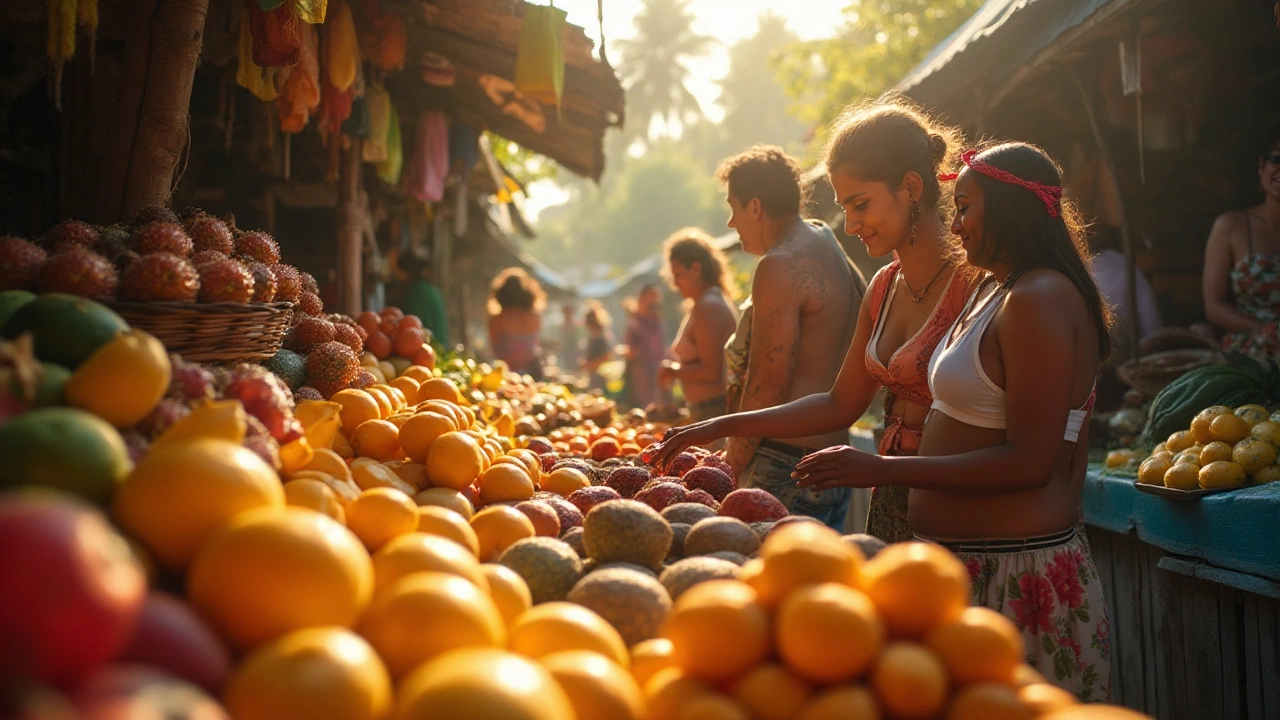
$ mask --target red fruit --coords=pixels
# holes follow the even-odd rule
[[[381,330],[381,318],[378,314],[371,311],[363,311],[357,319],[358,326],[365,330],[370,335]]]
[[[397,331],[400,319],[398,315],[382,314],[379,327],[380,331],[386,334],[390,337],[397,337]]]
[[[777,498],[762,488],[744,488],[732,491],[721,501],[719,513],[721,516],[734,517],[748,523],[774,521],[781,519],[789,514],[787,510]]]
[[[632,498],[653,478],[647,469],[639,467],[619,467],[611,472],[605,481],[604,486],[614,489],[624,498]]]
[[[275,300],[277,289],[277,281],[274,273],[267,264],[256,261],[247,261],[244,265],[254,279],[254,290],[251,300],[255,302],[269,303]]]
[[[201,266],[211,262],[218,262],[224,260],[230,259],[229,255],[213,250],[205,250],[194,253],[190,259],[191,264],[195,266],[198,270]]]
[[[436,369],[437,357],[434,348],[429,344],[424,342],[415,352],[407,357],[413,364],[422,366],[432,370]]]
[[[705,505],[718,511],[720,507],[720,503],[708,493],[704,490],[698,489],[689,492],[684,498],[682,502],[689,503],[696,503]]]
[[[297,269],[290,265],[267,263],[275,275],[277,280],[276,301],[285,302],[294,302],[298,300],[301,292],[301,283]]]
[[[212,694],[220,693],[231,671],[231,658],[228,651],[208,624],[187,604],[178,598],[159,592],[152,592],[144,599],[134,634],[128,646],[117,660],[122,662],[148,665],[165,670],[202,688]]]
[[[303,291],[319,294],[318,284],[315,278],[309,272],[301,271],[300,274],[300,280]]]
[[[573,492],[565,499],[579,510],[584,516],[595,506],[608,501],[622,499],[622,495],[611,487],[601,486],[591,486],[578,489]]]
[[[361,339],[362,343],[368,339],[369,334],[363,327],[356,325],[354,329],[360,339]]]
[[[154,253],[140,257],[130,265],[121,278],[120,289],[121,299],[133,301],[162,301],[195,302],[200,288],[198,272],[189,261],[169,253]]]
[[[712,467],[720,470],[731,478],[736,480],[736,475],[732,467],[717,454],[709,454],[702,457],[700,461],[700,466]]]
[[[346,324],[334,323],[334,339],[350,347],[358,355],[364,352],[364,342],[360,337],[356,328]]]
[[[325,342],[314,348],[307,357],[306,367],[308,382],[323,393],[328,390],[330,396],[339,389],[348,387],[354,381],[361,370],[357,356],[349,347],[337,342]]]
[[[661,482],[651,484],[636,494],[634,499],[646,504],[659,512],[669,505],[682,502],[687,494],[686,488],[675,482]]]
[[[335,340],[335,327],[328,321],[317,317],[304,316],[298,325],[294,327],[290,340],[290,349],[303,354],[310,353],[316,346]]]
[[[229,258],[225,260],[214,260],[197,267],[200,279],[199,301],[209,303],[226,302],[243,304],[249,302],[253,295],[254,284],[253,277],[239,261]]]
[[[583,513],[565,498],[549,492],[535,494],[534,499],[549,505],[557,513],[561,534],[573,527],[581,527],[583,520]]]
[[[545,502],[540,500],[529,500],[515,504],[515,509],[527,516],[533,524],[537,536],[558,538],[561,530],[559,516],[555,509]]]
[[[609,436],[603,436],[590,445],[589,453],[592,460],[601,461],[620,455],[620,445],[617,439]]]
[[[383,318],[391,317],[396,319],[397,324],[405,315],[402,310],[395,306],[385,306],[378,314]]]
[[[560,459],[552,468],[553,471],[562,467],[571,467],[580,471],[588,478],[592,478],[594,472],[592,466],[583,459],[574,457]]]
[[[403,317],[399,322],[397,326],[397,331],[402,331],[407,328],[423,328],[423,324],[421,320],[417,315],[409,314]]]
[[[76,689],[72,696],[77,717],[83,720],[117,720],[141,718],[178,718],[208,720],[230,720],[229,716],[217,702],[197,686],[152,667],[122,665],[105,668]]]
[[[370,387],[378,382],[373,374],[366,370],[361,370],[354,381],[352,382],[351,387],[357,389],[362,389]]]
[[[540,455],[554,452],[554,448],[552,444],[548,439],[541,437],[535,437],[528,440],[526,448]]]
[[[317,401],[326,399],[316,388],[309,386],[302,386],[293,391],[294,397],[297,402],[308,400]]]
[[[7,236],[0,239],[0,291],[17,289],[36,290],[40,270],[48,258],[45,251],[33,243],[19,237]]]
[[[172,222],[155,222],[136,228],[133,233],[131,242],[135,251],[143,255],[158,252],[167,252],[183,257],[189,256],[193,251],[193,242],[179,224]]]
[[[107,299],[115,295],[118,279],[115,267],[105,258],[90,250],[77,246],[65,252],[54,255],[47,260],[40,269],[38,286],[41,292],[62,292],[92,299]]]
[[[483,504],[480,500],[478,488],[474,485],[470,485],[458,491],[471,503],[473,508],[479,508],[483,506]]]
[[[699,464],[698,458],[693,454],[687,451],[680,453],[670,460],[667,466],[664,470],[665,474],[680,477]]]
[[[264,232],[258,231],[251,231],[241,235],[234,240],[234,251],[236,255],[268,264],[274,264],[279,263],[280,257],[279,247],[271,236]]]
[[[730,476],[718,468],[704,465],[692,469],[685,474],[682,479],[684,486],[690,490],[702,489],[718,501],[723,501],[725,497],[736,489],[736,483]]]
[[[230,230],[224,222],[216,218],[205,216],[187,224],[187,231],[192,241],[194,251],[214,250],[229,256],[235,251],[234,239]]]
[[[0,678],[0,685],[31,679],[63,685],[75,681],[117,656],[131,638],[146,590],[145,573],[124,538],[117,534],[99,512],[57,493],[30,493],[9,496],[0,506],[0,556]]]
[[[54,253],[63,252],[76,247],[91,248],[100,238],[99,232],[92,226],[87,223],[77,220],[64,220],[52,227],[44,236],[44,246]]]
[[[365,348],[380,360],[387,358],[392,354],[392,343],[389,337],[380,331],[376,331],[369,336],[365,343]]]
[[[304,291],[300,295],[298,300],[299,304],[298,309],[304,314],[314,316],[319,316],[323,315],[323,304],[319,296],[312,292]]]
[[[420,349],[424,342],[424,334],[421,328],[410,327],[400,330],[394,344],[394,349],[397,354],[406,358],[411,356]]]
[[[142,208],[137,211],[133,217],[131,224],[135,226],[140,226],[156,222],[179,223],[180,219],[174,211],[166,205],[160,204],[154,204]]]
[[[539,454],[541,467],[543,473],[549,473],[559,460],[558,454],[554,452],[548,452]]]

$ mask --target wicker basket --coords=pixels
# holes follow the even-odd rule
[[[1174,380],[1192,370],[1205,366],[1225,364],[1226,359],[1220,352],[1204,349],[1182,349],[1154,353],[1125,363],[1116,368],[1117,376],[1128,385],[1149,397],[1153,397]]]
[[[180,354],[186,361],[227,363],[260,361],[272,357],[280,350],[285,332],[289,327],[294,306],[291,302],[265,303],[110,302],[109,306],[132,327],[149,333],[161,341],[170,352]]]

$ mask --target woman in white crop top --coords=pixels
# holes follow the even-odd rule
[[[1061,173],[1052,159],[1034,146],[1012,142],[980,152],[967,151],[954,190],[956,214],[952,227],[971,263],[990,272],[935,351],[928,369],[933,402],[917,457],[882,457],[839,447],[812,454],[798,464],[795,475],[801,487],[892,485],[910,487],[909,518],[915,536],[947,545],[963,559],[973,575],[973,601],[1006,614],[1023,633],[1030,659],[1049,679],[1086,700],[1104,700],[1110,693],[1108,622],[1103,592],[1086,543],[1079,535],[1080,497],[1087,458],[1086,437],[1096,371],[1108,352],[1109,314],[1091,277],[1081,224],[1072,204],[1061,199]]]

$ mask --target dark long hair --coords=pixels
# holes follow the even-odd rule
[[[1110,330],[1112,314],[1104,302],[1089,269],[1090,256],[1085,237],[1085,225],[1074,203],[1066,198],[1062,198],[1060,216],[1052,218],[1040,196],[1023,187],[1005,182],[971,170],[983,192],[984,231],[978,255],[981,259],[994,259],[1011,264],[1017,270],[1048,268],[1062,273],[1074,284],[1083,297],[1094,321],[1099,343],[1100,359],[1105,360],[1111,353]],[[1000,144],[984,150],[976,157],[994,168],[1004,170],[1022,179],[1056,187],[1062,187],[1062,173],[1056,162],[1041,149],[1031,144],[1018,142]]]

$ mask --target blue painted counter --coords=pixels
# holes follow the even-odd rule
[[[1141,541],[1178,555],[1200,560],[1210,566],[1256,576],[1280,584],[1280,482],[1206,496],[1192,501],[1171,500],[1137,491],[1132,478],[1105,474],[1100,467],[1090,467],[1083,493],[1083,509],[1087,524],[1121,534],[1135,533]]]

